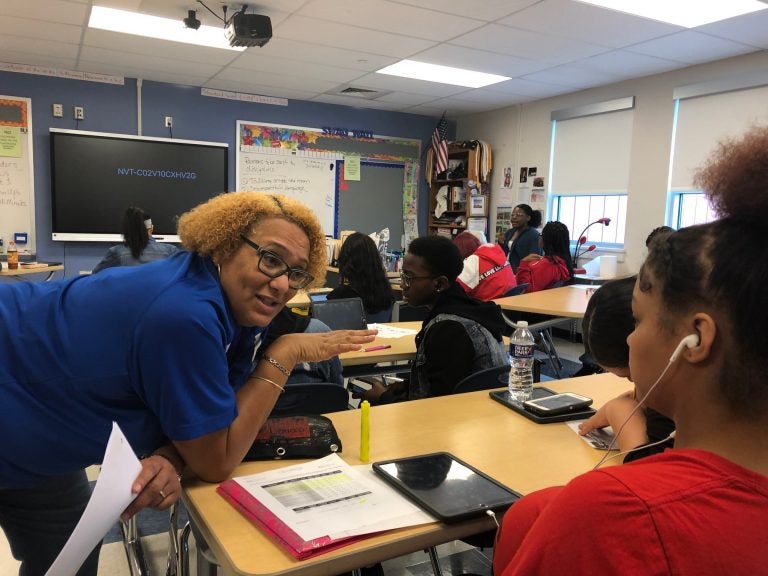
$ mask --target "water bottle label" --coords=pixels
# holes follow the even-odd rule
[[[513,347],[513,354],[512,354],[514,358],[528,358],[533,357],[533,345],[521,344],[514,344]]]

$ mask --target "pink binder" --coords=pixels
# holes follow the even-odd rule
[[[279,543],[293,556],[298,559],[303,559],[332,550],[373,535],[369,534],[342,538],[334,540],[326,536],[307,541],[303,539],[238,483],[231,479],[217,486],[217,492],[228,501],[249,520],[266,531],[269,535]]]

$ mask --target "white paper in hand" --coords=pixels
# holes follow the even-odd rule
[[[119,427],[114,421],[113,426],[108,442],[103,460],[102,467],[93,492],[84,513],[72,534],[57,558],[47,572],[45,576],[68,576],[75,574],[92,550],[118,520],[121,513],[136,497],[131,491],[131,486],[141,470],[142,466]]]

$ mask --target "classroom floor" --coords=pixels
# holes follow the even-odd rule
[[[479,550],[458,540],[438,547],[438,555],[441,560],[441,568],[445,576],[451,576],[470,573],[491,576],[491,567],[492,549]],[[386,561],[382,565],[384,576],[429,576],[433,574],[428,555],[424,551],[411,554]],[[142,537],[142,544],[148,566],[152,576],[165,575],[169,539],[166,533]],[[102,546],[99,565],[99,576],[130,576],[124,548],[120,541]],[[0,530],[0,575],[11,575],[18,573],[18,563],[12,557],[4,534]],[[575,362],[584,351],[583,344],[556,337],[554,343],[561,357]],[[194,538],[190,538],[190,557],[195,558]],[[190,567],[191,576],[197,576],[193,560]],[[89,473],[95,478],[95,470]]]

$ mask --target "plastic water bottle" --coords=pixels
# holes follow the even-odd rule
[[[510,341],[510,368],[508,384],[508,390],[512,400],[518,403],[531,399],[533,384],[533,354],[535,342],[533,335],[528,329],[528,324],[525,320],[517,322],[518,327],[513,334]]]

